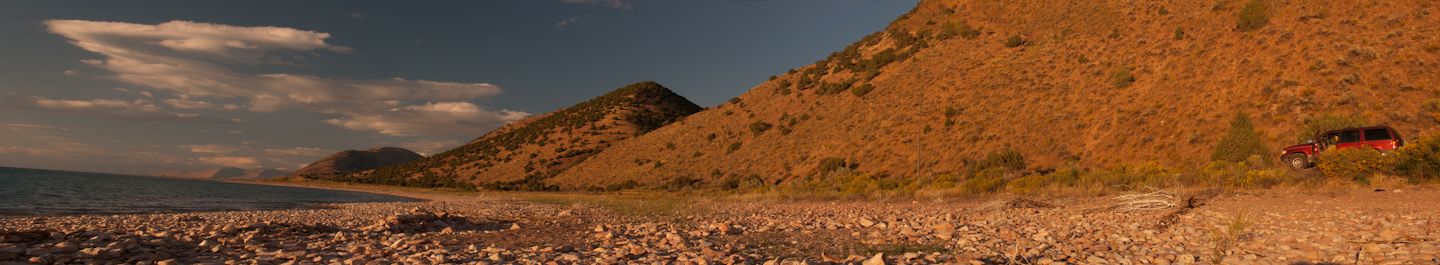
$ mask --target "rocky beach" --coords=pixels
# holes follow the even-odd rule
[[[493,193],[461,195],[394,191],[370,191],[428,200],[416,202],[328,204],[322,209],[302,210],[213,212],[161,214],[13,217],[0,219],[0,261],[5,265],[36,264],[842,264],[1435,264],[1440,252],[1440,225],[1435,224],[1440,197],[1436,189],[1380,190],[1361,189],[1194,192],[1169,195],[1169,202],[1118,199],[1114,196],[1046,199],[996,198],[891,202],[794,202],[723,199],[686,199],[678,202],[680,211],[661,210],[640,214],[584,202],[585,198],[608,197],[584,194],[569,202],[538,203],[512,198],[517,194]]]

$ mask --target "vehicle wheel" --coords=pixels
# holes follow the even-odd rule
[[[1304,169],[1310,167],[1308,162],[1303,155],[1290,155],[1292,156],[1287,156],[1282,159],[1284,163],[1293,169],[1299,170]]]

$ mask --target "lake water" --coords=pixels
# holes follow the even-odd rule
[[[308,209],[317,207],[305,205],[313,203],[395,202],[419,201],[411,198],[357,192],[223,182],[211,180],[156,177],[0,167],[0,215],[53,215],[153,213],[243,210]]]

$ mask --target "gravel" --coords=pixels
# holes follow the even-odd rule
[[[647,216],[622,216],[601,208],[524,202],[495,195],[473,196],[377,191],[429,200],[420,202],[333,204],[327,209],[0,218],[0,265],[23,264],[646,264],[1090,264],[1181,264],[1218,262],[1222,264],[1438,264],[1440,227],[1436,224],[1440,191],[1415,190],[1404,193],[1353,191],[1327,193],[1272,191],[1227,193],[1176,216],[1174,224],[1161,229],[1157,224],[1168,211],[1112,211],[1104,207],[1118,203],[1107,198],[1064,198],[1017,203],[1013,200],[936,201],[901,203],[837,202],[739,202],[696,200],[692,206],[708,209],[706,214]]]

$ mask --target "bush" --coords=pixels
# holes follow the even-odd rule
[[[1326,176],[1353,180],[1358,183],[1368,185],[1369,176],[1379,173],[1385,173],[1395,168],[1395,157],[1383,155],[1380,151],[1372,148],[1344,148],[1328,151],[1318,157],[1317,165]]]
[[[1433,135],[1407,141],[1405,146],[1396,151],[1395,172],[1401,175],[1404,175],[1410,178],[1411,182],[1418,182],[1421,180],[1433,180],[1440,176],[1440,138]]]
[[[1440,98],[1431,98],[1422,102],[1421,107],[1423,110],[1434,113],[1440,113]]]
[[[819,173],[824,174],[834,171],[838,169],[847,168],[848,165],[844,158],[835,157],[832,157],[821,160],[815,171]]]
[[[1297,142],[1302,144],[1314,139],[1315,135],[1321,132],[1339,129],[1370,126],[1369,122],[1363,118],[1356,116],[1349,117],[1330,114],[1327,113],[1316,119],[1305,126],[1297,133],[1296,138]]]
[[[1252,0],[1243,6],[1238,15],[1237,29],[1244,31],[1251,31],[1260,29],[1267,25],[1269,20],[1267,12],[1268,7],[1263,0]]]
[[[749,128],[752,132],[754,136],[758,136],[772,127],[772,125],[761,121],[757,121],[750,124]]]
[[[1211,156],[1211,161],[1244,162],[1252,155],[1258,155],[1264,157],[1270,154],[1263,140],[1263,138],[1254,128],[1248,116],[1244,111],[1239,111],[1236,115],[1230,122],[1231,127],[1226,135],[1222,136],[1215,146]]]
[[[872,84],[867,83],[857,86],[853,86],[851,89],[852,94],[858,97],[862,97],[872,91],[874,87]]]
[[[1023,155],[1017,151],[1008,149],[1003,151],[989,153],[986,158],[977,162],[971,170],[972,175],[982,171],[994,168],[998,168],[1004,170],[1022,170],[1027,167],[1025,159]]]
[[[730,153],[732,153],[737,150],[741,148],[742,144],[739,142],[734,142],[729,145],[727,149],[727,154]]]
[[[1112,76],[1112,84],[1117,88],[1126,88],[1130,86],[1135,80],[1134,76],[1131,73],[1129,68],[1121,68],[1114,70]]]
[[[1177,40],[1183,40],[1184,38],[1184,33],[1185,35],[1183,28],[1179,27],[1177,27],[1174,33],[1174,39]]]
[[[979,172],[965,181],[961,186],[964,191],[971,194],[982,194],[995,192],[1006,185],[1008,181],[1002,177],[1004,173],[1003,169],[999,168],[991,168]]]
[[[979,36],[981,32],[979,30],[968,25],[963,22],[955,22],[951,21],[942,25],[942,32],[936,35],[938,39],[947,39],[951,36],[959,36],[968,39],[973,39]]]
[[[1018,47],[1022,45],[1026,44],[1026,42],[1022,36],[1018,35],[1013,35],[1007,39],[1006,42],[1005,46],[1011,48]]]

